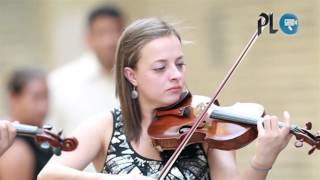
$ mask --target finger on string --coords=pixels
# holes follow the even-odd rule
[[[271,121],[270,123],[271,120],[269,115],[264,117],[264,123],[263,121],[264,128],[266,132],[271,131]]]
[[[275,116],[271,116],[270,119],[271,129],[274,130],[279,130],[279,121],[277,117]]]
[[[8,128],[9,134],[9,138],[10,140],[14,139],[16,135],[16,129],[15,128],[11,123]]]
[[[260,118],[257,123],[258,133],[259,136],[263,135],[265,132],[265,128],[264,130],[263,123],[264,119],[262,118]]]
[[[286,128],[285,129],[284,127],[285,131],[289,131],[290,129],[291,124],[290,115],[288,111],[284,111],[283,114],[284,120],[284,124]]]

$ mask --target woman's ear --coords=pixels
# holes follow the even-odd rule
[[[125,67],[124,70],[124,75],[126,78],[132,85],[137,86],[137,82],[135,72],[132,68],[128,67]]]

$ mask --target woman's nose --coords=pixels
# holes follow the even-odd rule
[[[182,76],[182,72],[183,74],[182,70],[175,66],[174,65],[171,69],[170,80],[181,80]]]

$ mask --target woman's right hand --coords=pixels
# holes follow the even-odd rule
[[[9,121],[5,120],[0,120],[0,156],[11,146],[14,140],[16,135],[16,131],[12,124]]]

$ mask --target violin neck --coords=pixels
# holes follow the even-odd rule
[[[243,115],[245,114],[243,114],[227,108],[217,106],[217,107],[214,108],[210,115],[210,118],[215,119],[233,122],[242,124],[246,124],[256,126],[258,121],[264,118],[257,116]],[[295,125],[291,125],[290,130],[292,132],[298,127]],[[284,124],[283,122],[279,122],[278,125],[280,128],[284,126]]]
[[[30,125],[17,124],[13,124],[13,125],[16,130],[17,135],[28,136],[32,136],[37,134],[40,130],[38,127]]]

